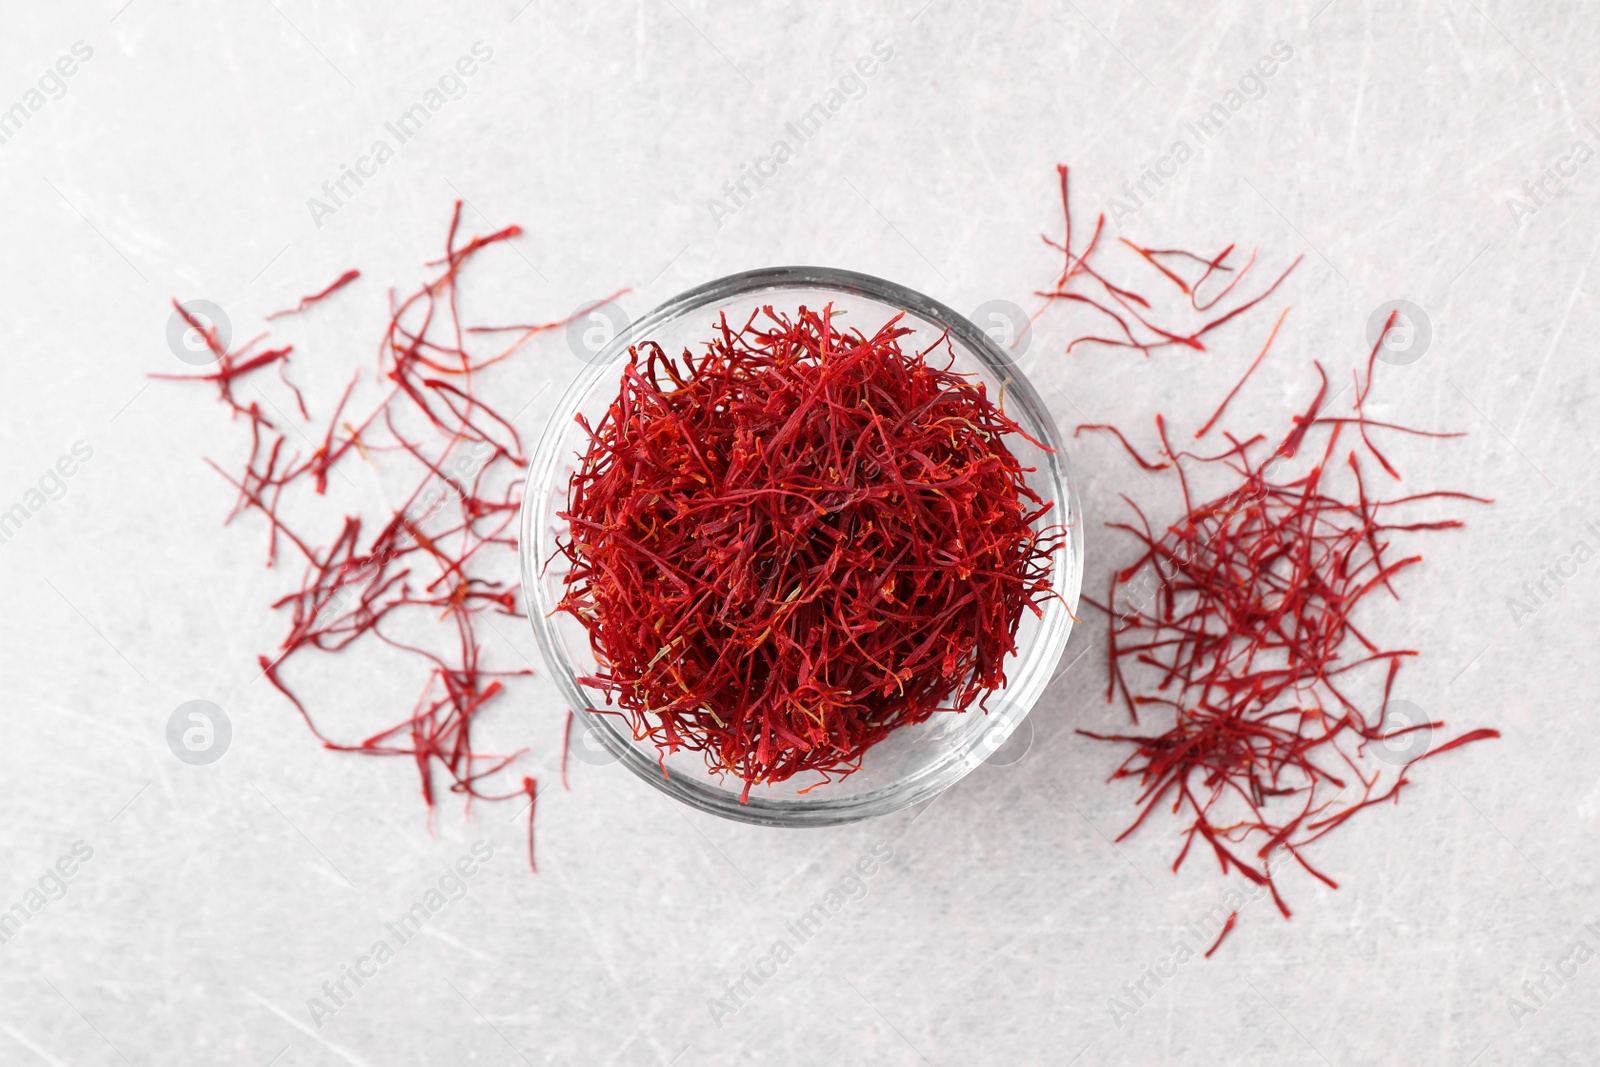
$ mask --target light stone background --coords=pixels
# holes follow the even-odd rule
[[[1523,618],[1507,605],[1598,522],[1594,281],[1600,166],[1571,154],[1600,146],[1600,30],[1592,4],[1380,3],[849,3],[363,4],[112,0],[8,6],[0,39],[0,106],[10,107],[78,40],[94,54],[0,151],[3,506],[15,504],[77,440],[94,454],[0,551],[0,665],[6,685],[0,909],[25,899],[76,841],[93,855],[0,951],[0,1062],[7,1064],[940,1064],[1581,1065],[1600,1059],[1600,965],[1572,945],[1600,946],[1600,806],[1592,674],[1600,563],[1588,562]],[[358,265],[366,276],[332,308],[286,324],[314,399],[372,357],[387,284],[414,284],[459,195],[473,230],[521,221],[520,256],[498,251],[468,286],[499,314],[551,319],[624,285],[635,316],[679,290],[736,270],[798,261],[854,268],[904,282],[966,310],[994,298],[1025,304],[1058,264],[1036,235],[1059,230],[1053,163],[1073,165],[1083,223],[1282,40],[1293,56],[1118,234],[1197,247],[1262,245],[1273,264],[1307,255],[1282,297],[1295,306],[1274,355],[1236,405],[1237,424],[1277,425],[1305,403],[1312,356],[1343,381],[1363,355],[1367,316],[1385,300],[1412,299],[1432,320],[1433,344],[1416,363],[1381,370],[1377,412],[1471,436],[1392,445],[1409,487],[1463,487],[1497,498],[1465,531],[1420,541],[1427,558],[1372,629],[1423,652],[1396,693],[1459,727],[1498,725],[1506,739],[1422,764],[1399,806],[1369,813],[1314,849],[1340,891],[1287,873],[1292,922],[1257,902],[1216,958],[1188,962],[1137,1002],[1126,991],[1235,886],[1198,858],[1174,877],[1171,822],[1110,845],[1131,814],[1131,788],[1102,784],[1116,756],[1071,731],[1120,721],[1104,703],[1103,620],[1087,616],[1032,720],[1031,749],[1007,766],[986,765],[925,809],[826,832],[776,832],[681,811],[618,768],[574,761],[571,793],[554,786],[562,708],[547,678],[520,681],[484,727],[541,778],[539,875],[529,874],[515,805],[441,808],[430,838],[410,765],[324,753],[254,666],[283,630],[264,607],[289,578],[263,568],[260,522],[220,526],[232,494],[199,459],[236,459],[242,434],[202,388],[147,382],[148,372],[183,372],[164,339],[170,296],[218,302],[243,338],[271,311]],[[1147,434],[1152,412],[1209,409],[1260,343],[1265,315],[1202,354],[1063,353],[1066,324],[1045,316],[1023,362],[1063,425],[1113,420]],[[318,1030],[306,1005],[479,840],[494,856],[445,910]],[[493,58],[336,213],[315,223],[306,204],[478,40]],[[881,40],[894,54],[806,147],[730,218],[706,205]],[[720,1027],[707,1007],[876,847],[894,857]],[[1093,590],[1128,549],[1101,528],[1122,491],[1151,492],[1104,440],[1076,445]],[[581,364],[556,334],[536,342],[501,384],[532,436]],[[175,759],[164,734],[173,709],[195,698],[216,702],[232,725],[231,747],[209,767]],[[314,681],[334,724],[376,721],[363,675],[331,669]],[[490,650],[507,664],[537,653],[520,626]],[[1565,960],[1571,979],[1523,989]]]

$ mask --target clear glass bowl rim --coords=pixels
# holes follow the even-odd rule
[[[932,798],[970,772],[1021,723],[1044,690],[1065,647],[1078,608],[1083,556],[1082,517],[1068,458],[1058,427],[1031,383],[992,340],[966,317],[927,295],[877,277],[844,269],[812,266],[785,266],[751,270],[722,277],[677,294],[619,331],[571,383],[548,422],[530,464],[519,517],[523,601],[546,667],[577,719],[591,727],[605,749],[645,782],[682,804],[735,821],[770,826],[828,826],[885,815]],[[1005,411],[1031,435],[1051,449],[1042,461],[1061,513],[1052,517],[1067,524],[1067,534],[1053,567],[1052,584],[1058,597],[1045,606],[1045,624],[1038,638],[1009,672],[1004,698],[1013,715],[918,774],[854,796],[779,801],[755,796],[741,804],[734,793],[713,789],[689,778],[664,776],[659,765],[614,724],[614,716],[594,714],[549,619],[556,605],[545,596],[540,572],[555,549],[553,534],[538,523],[539,503],[556,487],[553,483],[564,453],[560,445],[583,401],[631,345],[647,339],[660,326],[703,307],[757,294],[792,289],[820,289],[860,295],[908,312],[943,330],[1005,384]],[[973,751],[985,740],[989,751]]]

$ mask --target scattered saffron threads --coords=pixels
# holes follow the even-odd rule
[[[1498,733],[1478,730],[1396,766],[1364,757],[1367,744],[1395,740],[1385,729],[1389,699],[1400,664],[1417,650],[1381,647],[1353,617],[1358,604],[1380,591],[1398,597],[1392,579],[1422,560],[1390,552],[1394,533],[1460,527],[1460,520],[1404,521],[1390,516],[1427,499],[1487,500],[1460,493],[1430,492],[1378,500],[1367,493],[1357,452],[1337,453],[1343,424],[1300,419],[1290,438],[1315,425],[1326,427],[1326,442],[1299,477],[1275,473],[1270,465],[1293,452],[1287,443],[1268,453],[1258,436],[1210,457],[1173,450],[1160,423],[1157,431],[1179,477],[1185,514],[1160,532],[1134,504],[1135,521],[1109,524],[1135,539],[1141,554],[1112,576],[1105,603],[1091,602],[1108,616],[1109,700],[1121,699],[1136,724],[1142,711],[1154,708],[1171,717],[1172,726],[1154,734],[1081,734],[1135,746],[1112,778],[1137,778],[1141,811],[1123,838],[1162,806],[1186,817],[1185,842],[1173,866],[1176,871],[1196,840],[1210,847],[1221,867],[1269,888],[1284,916],[1289,915],[1266,862],[1281,847],[1312,875],[1334,888],[1336,882],[1311,866],[1301,850],[1364,808],[1395,798],[1416,761]],[[1189,485],[1200,468],[1220,466],[1242,479],[1233,491],[1202,503],[1191,500]],[[1387,663],[1381,698],[1371,722],[1354,689],[1352,671]],[[1341,471],[1352,488],[1342,491],[1331,483]],[[1443,722],[1429,722],[1410,730],[1442,731]]]
[[[286,360],[293,350],[293,346],[255,351],[267,335],[263,333],[231,351],[226,350],[219,342],[215,325],[204,325],[174,298],[173,305],[176,313],[201,336],[216,359],[214,369],[203,374],[150,374],[155,379],[187,381],[209,381],[217,384],[220,400],[228,406],[233,415],[245,415],[254,427],[274,425],[260,413],[258,405],[253,401],[247,406],[241,405],[233,393],[233,385],[240,378],[254,371]]]
[[[323,300],[361,276],[359,270],[351,269],[344,273],[330,285],[318,292],[302,298],[295,307],[278,311],[265,316],[266,320],[270,321],[280,317],[299,313],[308,307]]]
[[[1050,597],[1050,556],[1064,532],[1042,521],[1056,506],[1033,493],[1004,437],[1024,433],[985,393],[931,353],[952,351],[945,336],[923,351],[906,351],[898,314],[871,335],[836,327],[831,306],[788,314],[768,306],[741,323],[720,318],[702,352],[673,359],[652,341],[631,348],[618,397],[594,427],[580,417],[590,442],[570,482],[561,553],[571,566],[559,606],[587,628],[599,669],[581,682],[601,692],[638,740],[651,739],[664,759],[680,750],[703,753],[708,769],[743,780],[742,801],[753,787],[815,771],[821,784],[857,770],[866,751],[897,728],[923,722],[936,710],[965,710],[1005,684],[1004,663],[1022,614]]]
[[[1272,295],[1304,257],[1297,257],[1268,286],[1251,296],[1234,298],[1234,293],[1256,264],[1254,252],[1239,266],[1229,265],[1236,248],[1232,244],[1211,258],[1180,250],[1143,248],[1124,239],[1119,240],[1186,295],[1190,310],[1206,317],[1184,326],[1161,326],[1151,321],[1151,301],[1129,287],[1110,281],[1097,262],[1104,252],[1101,243],[1105,221],[1103,212],[1098,216],[1093,233],[1082,248],[1074,252],[1069,190],[1069,167],[1057,165],[1065,227],[1061,241],[1044,235],[1043,242],[1063,253],[1064,264],[1051,287],[1036,292],[1049,305],[1057,301],[1090,309],[1095,325],[1067,345],[1068,353],[1080,345],[1096,344],[1137,350],[1148,357],[1154,350],[1175,345],[1198,351],[1205,351],[1204,336],[1255,307]],[[1209,299],[1202,299],[1199,292],[1213,277],[1232,275]],[[1192,281],[1184,277],[1177,266],[1168,266],[1165,261],[1203,268]],[[1109,328],[1110,334],[1097,332]],[[1233,297],[1235,302],[1223,307]]]
[[[1134,724],[1153,711],[1168,725],[1151,733],[1078,733],[1133,748],[1111,779],[1137,779],[1139,813],[1117,840],[1127,837],[1159,809],[1183,819],[1183,843],[1172,867],[1176,872],[1197,842],[1210,849],[1222,869],[1268,889],[1285,918],[1291,913],[1274,880],[1274,853],[1280,849],[1330,888],[1338,884],[1308,862],[1303,849],[1366,808],[1397,799],[1417,762],[1500,734],[1492,729],[1475,729],[1402,762],[1368,757],[1367,746],[1445,728],[1437,721],[1387,731],[1388,708],[1398,670],[1417,650],[1383,647],[1356,618],[1359,605],[1381,592],[1398,599],[1395,578],[1421,561],[1421,555],[1400,556],[1391,544],[1397,534],[1459,528],[1461,520],[1407,515],[1418,506],[1452,501],[1491,502],[1464,492],[1432,491],[1381,498],[1368,491],[1361,454],[1398,481],[1400,474],[1372,441],[1372,434],[1386,431],[1440,438],[1461,436],[1373,420],[1366,415],[1381,337],[1355,381],[1350,415],[1325,416],[1329,380],[1319,364],[1316,394],[1275,447],[1262,432],[1243,437],[1223,431],[1226,447],[1209,456],[1173,448],[1163,416],[1154,417],[1162,462],[1150,462],[1114,427],[1088,423],[1077,430],[1112,433],[1144,471],[1171,470],[1177,477],[1182,516],[1161,529],[1131,499],[1132,520],[1107,524],[1133,539],[1140,551],[1130,564],[1111,574],[1104,602],[1088,601],[1109,616],[1107,701],[1121,701]],[[1100,281],[1124,317],[1162,339],[1155,343],[1124,328],[1122,339],[1080,338],[1144,350],[1191,341],[1261,302],[1284,280],[1282,274],[1268,289],[1198,329],[1159,328],[1150,301]],[[1201,312],[1214,306],[1236,287],[1255,255],[1208,301],[1195,293],[1226,265],[1232,246],[1215,257],[1131,246]],[[1205,438],[1270,348],[1288,311],[1285,307],[1253,362],[1194,437]],[[1060,277],[1100,279],[1084,262],[1094,249],[1094,238]],[[1356,688],[1381,669],[1381,697],[1365,698]],[[1234,488],[1210,499],[1196,499],[1201,481]],[[1355,447],[1341,452],[1341,436],[1350,426]],[[1231,914],[1208,957],[1236,924]],[[1178,272],[1197,264],[1204,268],[1197,279]],[[1047,296],[1068,298],[1061,281]],[[1063,210],[1067,210],[1065,168],[1061,168]]]
[[[179,305],[178,312],[203,335],[218,361],[206,374],[153,376],[214,383],[233,414],[247,418],[251,443],[241,471],[210,464],[239,492],[228,520],[247,510],[268,522],[268,567],[286,550],[304,564],[297,588],[271,605],[289,613],[289,630],[273,655],[258,657],[263,674],[290,701],[324,748],[414,761],[431,823],[438,771],[467,802],[528,796],[531,863],[534,782],[504,793],[485,789],[486,781],[522,754],[486,753],[475,747],[472,730],[479,714],[504,691],[504,679],[530,673],[527,669],[495,669],[485,663],[479,631],[489,614],[521,617],[515,586],[493,577],[516,551],[515,521],[525,460],[518,432],[480,397],[476,377],[487,366],[508,356],[531,335],[564,322],[524,329],[511,345],[484,355],[468,351],[458,311],[457,287],[462,270],[480,251],[519,235],[516,225],[462,241],[459,234],[461,203],[455,203],[443,255],[421,287],[401,298],[389,293],[390,318],[379,347],[375,394],[359,416],[353,412],[359,371],[331,404],[324,430],[281,423],[235,395],[240,380],[269,366],[285,367],[293,347],[258,349],[264,334],[230,352]],[[366,637],[417,663],[421,691],[406,717],[358,741],[338,740],[325,733],[285,675],[304,653],[342,651]],[[345,515],[329,542],[291,528],[283,516],[292,499],[296,516],[327,489],[329,475],[355,459],[409,470],[414,487],[385,515]],[[291,311],[325,299],[359,276],[353,269]],[[296,442],[320,441],[305,455]],[[294,389],[302,417],[307,405]],[[418,632],[438,639],[419,643]]]
[[[1221,930],[1213,943],[1204,954],[1204,958],[1210,958],[1220,947],[1223,941],[1235,927],[1239,912],[1235,910],[1230,912]]]

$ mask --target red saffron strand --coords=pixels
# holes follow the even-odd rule
[[[572,710],[568,708],[563,728],[562,751],[560,765],[560,775],[564,791],[570,791],[567,776],[567,768],[570,751],[570,742],[572,725],[575,716]]]
[[[313,294],[301,298],[294,307],[277,311],[263,317],[268,321],[302,312],[308,307],[320,302],[359,278],[361,275],[359,269],[350,269],[325,288]]]
[[[1285,307],[1274,324],[1262,348],[1241,377],[1224,398],[1212,415],[1193,436],[1198,440],[1203,437],[1215,424],[1231,401],[1261,363],[1270,349],[1290,308]]]
[[[1210,958],[1221,946],[1224,940],[1235,927],[1238,917],[1238,910],[1230,912],[1217,938],[1204,954],[1204,958]]]
[[[1152,463],[1143,458],[1116,426],[1105,424],[1081,424],[1074,428],[1074,438],[1078,436],[1084,431],[1104,432],[1115,436],[1125,450],[1141,468],[1147,471],[1156,471],[1168,469],[1169,463]]]
[[[537,785],[536,780],[530,777],[523,777],[522,782],[522,788],[529,799],[528,820],[528,853],[531,872],[537,873],[537,867],[535,847],[535,815],[537,800]]]

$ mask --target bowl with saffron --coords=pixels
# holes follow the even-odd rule
[[[727,818],[764,825],[829,825],[885,814],[932,797],[982,763],[1017,727],[1047,685],[1067,643],[1081,584],[1081,520],[1060,434],[1031,383],[977,326],[932,298],[878,278],[830,268],[782,267],[741,273],[686,291],[620,330],[561,399],[531,464],[520,517],[524,595],[545,663],[582,727],[612,759],[678,801]]]

